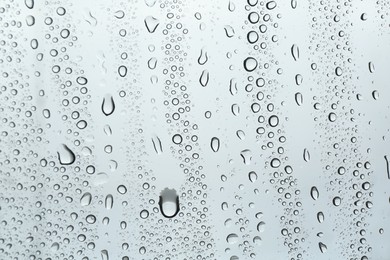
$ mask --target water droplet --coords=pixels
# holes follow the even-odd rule
[[[293,44],[291,48],[291,52],[292,56],[296,62],[299,58],[299,49],[297,45],[295,44]]]
[[[313,186],[311,189],[310,194],[313,200],[317,200],[319,197],[319,192],[316,186]]]
[[[62,144],[61,148],[62,148],[58,153],[57,151],[58,158],[61,165],[70,165],[74,163],[75,159],[75,155],[71,149],[69,149],[67,145],[63,144]]]
[[[303,157],[304,161],[309,162],[310,160],[310,155],[309,151],[305,148],[303,153]]]
[[[369,72],[372,73],[375,71],[375,68],[373,63],[371,62],[368,63]]]
[[[255,70],[257,66],[258,65],[257,60],[252,57],[249,57],[244,60],[244,67],[246,71],[250,72]]]
[[[171,218],[175,217],[178,213],[180,208],[179,205],[179,198],[177,194],[176,195],[176,191],[177,190],[165,188],[160,194],[159,199],[159,204],[160,210],[163,216],[167,218]]]
[[[337,196],[333,198],[333,205],[336,206],[340,206],[341,202],[341,198]]]
[[[324,216],[323,212],[318,212],[317,215],[317,219],[319,223],[322,223],[324,220]]]
[[[321,252],[322,253],[326,253],[327,249],[327,247],[324,243],[320,242],[319,243],[319,248]]]
[[[228,25],[227,24],[224,28],[226,36],[229,38],[233,37],[235,33],[235,32],[232,26]]]
[[[240,154],[243,160],[244,164],[249,165],[250,165],[252,158],[252,154],[250,150],[248,149],[244,149],[246,150],[242,150]]]
[[[234,244],[238,242],[238,235],[234,233],[229,234],[226,238],[226,241],[230,244]]]
[[[298,106],[301,106],[303,103],[303,95],[299,92],[298,91],[295,95],[295,101]]]
[[[121,77],[125,77],[127,74],[127,67],[123,65],[122,65],[118,67],[118,73]]]
[[[90,204],[92,200],[92,195],[88,192],[87,192],[83,194],[80,200],[81,207],[82,206],[86,206],[90,205]]]
[[[155,151],[157,154],[161,154],[163,153],[163,149],[162,146],[161,141],[158,136],[154,136],[152,139],[153,146]]]
[[[220,141],[217,137],[213,137],[211,140],[211,148],[214,152],[218,152],[220,147]]]
[[[271,127],[275,127],[277,126],[279,122],[279,118],[275,115],[271,115],[268,121],[268,122]]]
[[[108,210],[112,209],[114,201],[113,196],[110,194],[108,194],[105,199],[105,208]]]
[[[149,33],[154,33],[157,28],[159,24],[159,20],[155,18],[152,16],[147,16],[144,21],[146,27]]]
[[[109,116],[110,115],[114,112],[115,108],[115,104],[112,95],[108,94],[106,94],[103,99],[101,107],[102,111],[105,116]]]
[[[208,70],[203,70],[201,75],[199,79],[200,84],[204,87],[206,87],[209,81],[209,74]]]
[[[172,138],[173,143],[177,144],[181,144],[183,139],[181,135],[179,134],[175,134]]]
[[[27,8],[32,9],[33,9],[34,5],[34,0],[25,0],[25,4]]]
[[[206,50],[205,52],[203,48],[202,47],[200,55],[198,59],[198,63],[201,65],[204,65],[208,60],[208,56]]]
[[[249,171],[248,177],[249,175],[249,179],[253,184],[258,178],[257,173],[253,171],[251,171],[250,173]]]

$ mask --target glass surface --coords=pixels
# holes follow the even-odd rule
[[[128,0],[124,1],[94,0],[0,0],[0,260],[94,260],[158,260],[243,259],[288,260],[309,259],[390,260],[390,142],[390,84],[390,2],[361,0],[286,0],[282,1],[240,0]]]

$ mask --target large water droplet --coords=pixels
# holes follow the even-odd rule
[[[178,213],[180,208],[179,205],[179,198],[177,194],[176,195],[176,191],[177,190],[165,188],[160,194],[159,199],[159,204],[160,210],[163,216],[167,218],[171,218],[175,217]]]
[[[62,144],[60,151],[57,152],[58,158],[61,165],[70,165],[74,163],[75,159],[75,155],[72,150],[71,150],[64,144]]]

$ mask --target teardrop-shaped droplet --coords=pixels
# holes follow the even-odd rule
[[[159,204],[160,210],[163,216],[167,218],[171,218],[175,217],[178,213],[180,208],[179,203],[179,198],[177,194],[176,195],[176,191],[177,190],[165,188],[160,194],[159,199]]]
[[[211,148],[214,152],[218,152],[218,151],[220,147],[220,141],[217,137],[213,137],[211,140]]]
[[[228,9],[231,13],[232,12],[235,10],[235,4],[231,1],[229,1],[228,5]]]
[[[198,63],[201,65],[203,65],[208,61],[208,57],[207,52],[203,49],[201,49],[201,51],[200,55],[198,59]]]
[[[310,160],[310,155],[309,151],[305,148],[303,154],[303,159],[307,162],[311,161]]]
[[[300,106],[303,104],[303,95],[299,92],[298,91],[295,95],[295,100],[297,105]]]
[[[319,192],[316,186],[313,186],[311,189],[310,193],[313,200],[317,200],[319,197]]]
[[[291,52],[292,56],[296,62],[299,58],[299,49],[297,45],[295,44],[293,44],[291,48]]]
[[[203,70],[203,71],[199,79],[200,84],[204,87],[206,87],[209,81],[209,72],[207,70]]]
[[[81,207],[82,206],[86,206],[90,205],[90,204],[92,200],[92,195],[88,192],[87,192],[83,194],[80,200]]]
[[[249,165],[250,165],[252,158],[252,154],[250,150],[248,149],[244,149],[246,150],[242,150],[240,153],[241,156],[243,160],[244,164]]]
[[[58,158],[61,165],[70,165],[74,163],[75,159],[75,155],[72,150],[69,149],[67,145],[63,144],[62,145],[60,151],[57,152]]]
[[[154,33],[159,24],[159,20],[155,18],[152,16],[147,16],[144,21],[146,27],[149,33]]]
[[[113,198],[114,197],[110,194],[108,194],[105,199],[105,207],[107,210],[112,209],[114,201]]]
[[[156,153],[158,154],[162,154],[163,152],[162,144],[161,141],[158,136],[154,136],[152,139],[153,146]]]
[[[257,173],[253,171],[249,172],[248,176],[250,181],[253,183],[258,179]]]
[[[112,95],[108,94],[107,93],[103,99],[103,100],[101,108],[104,115],[107,116],[111,115],[114,112],[115,108],[115,103],[113,98]]]
[[[317,215],[317,219],[319,223],[322,223],[324,220],[324,216],[323,212],[318,212]]]
[[[297,5],[297,0],[291,0],[291,7],[294,9],[296,9]]]

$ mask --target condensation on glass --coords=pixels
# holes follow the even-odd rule
[[[286,1],[238,0],[195,1],[181,0],[72,1],[0,0],[0,260],[38,260],[71,259],[91,260],[256,259],[279,260],[319,259],[382,260],[390,259],[390,200],[389,140],[390,110],[390,2],[385,0]]]

